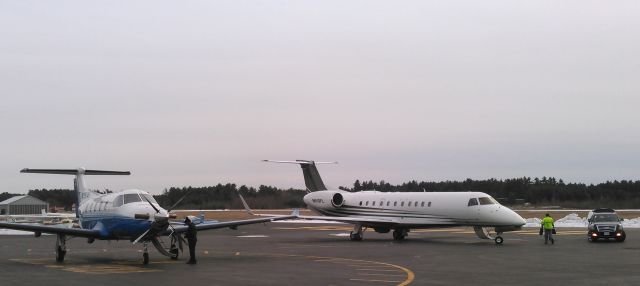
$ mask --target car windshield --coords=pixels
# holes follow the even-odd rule
[[[592,219],[593,222],[614,222],[618,221],[618,216],[615,214],[595,214]]]

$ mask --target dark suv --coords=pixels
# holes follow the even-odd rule
[[[626,238],[626,234],[621,223],[623,219],[619,217],[614,209],[600,208],[601,209],[596,209],[590,212],[588,216],[588,241],[594,242],[600,239],[614,239],[619,242],[623,242]]]

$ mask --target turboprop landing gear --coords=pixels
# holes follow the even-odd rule
[[[397,241],[400,241],[405,239],[408,234],[408,229],[404,228],[400,228],[398,229],[394,229],[393,234],[393,239]]]
[[[170,237],[171,242],[170,247],[169,253],[171,254],[170,259],[175,260],[177,260],[179,255],[179,247],[177,246],[177,242],[178,238],[176,237],[178,234],[175,234],[176,236],[172,235]]]
[[[57,234],[56,251],[56,261],[59,262],[63,262],[66,254],[66,236],[61,234]]]
[[[143,263],[144,265],[148,265],[149,263],[148,244],[148,242],[146,241],[144,242],[143,243]]]
[[[364,234],[363,227],[360,225],[354,225],[354,229],[350,234],[350,239],[353,241],[361,241],[363,238],[363,232]]]
[[[497,245],[501,245],[503,243],[503,239],[502,237],[498,235],[499,236],[496,236],[494,240]]]

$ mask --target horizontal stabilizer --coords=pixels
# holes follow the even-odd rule
[[[316,167],[316,164],[336,164],[339,162],[317,162],[309,160],[282,161],[275,160],[263,160],[263,162],[278,163],[299,164],[303,171],[304,180],[308,191],[312,192],[319,191],[323,191],[327,189],[321,178],[319,173]]]
[[[29,173],[52,174],[59,174],[76,175],[80,174],[87,175],[129,175],[132,174],[128,171],[117,171],[95,170],[87,170],[83,168],[73,169],[33,169],[25,168],[20,171],[22,173]]]
[[[330,161],[324,162],[320,162],[305,160],[288,161],[284,160],[263,160],[263,162],[278,163],[300,164],[302,165],[319,164],[338,164],[338,162],[337,161],[329,162]]]

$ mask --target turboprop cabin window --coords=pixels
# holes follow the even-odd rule
[[[489,197],[483,197],[479,198],[480,205],[484,205],[497,204],[497,203],[493,198]]]
[[[423,202],[425,201],[421,202],[421,207],[424,207],[425,206],[425,202]]]
[[[468,206],[473,206],[478,205],[478,200],[475,198],[471,198],[468,203]]]
[[[360,200],[359,205],[362,206],[362,201],[361,202]]]
[[[114,199],[113,204],[114,207],[118,207],[122,205],[123,203],[123,197],[124,196],[120,195],[118,196]]]
[[[139,196],[138,194],[125,194],[124,197],[124,204],[126,204],[136,202],[140,202],[142,201]]]

